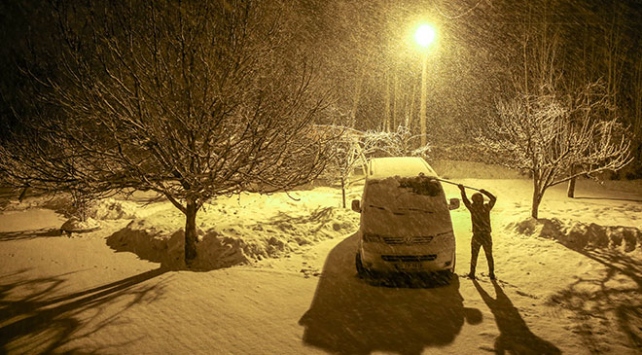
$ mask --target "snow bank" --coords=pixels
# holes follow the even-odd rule
[[[303,209],[296,214],[278,212],[273,216],[264,220],[247,220],[245,224],[215,224],[216,218],[212,219],[213,213],[201,213],[199,235],[197,246],[197,257],[192,266],[195,270],[212,270],[242,264],[249,264],[267,258],[283,257],[291,253],[300,253],[313,244],[323,240],[330,239],[352,233],[358,225],[358,214],[346,209],[331,207],[325,207],[312,210]],[[174,210],[166,210],[132,221],[123,229],[109,236],[106,243],[114,250],[135,253],[142,259],[160,263],[170,269],[185,269],[183,258],[184,254],[184,217]],[[238,216],[238,211],[232,211],[228,207],[224,213]]]
[[[14,199],[6,201],[3,211],[22,211],[35,208],[51,209],[70,218],[74,210],[71,195],[63,193],[59,193],[52,195],[44,195],[27,197],[21,201]],[[114,198],[92,200],[88,203],[86,216],[98,220],[134,219],[137,216],[136,212],[140,207],[137,203],[130,201],[114,199]]]
[[[333,188],[320,187],[310,190],[264,195],[251,193],[229,196],[220,196],[204,207],[197,217],[199,240],[197,247],[198,256],[193,265],[193,269],[209,270],[250,263],[263,259],[287,256],[291,253],[302,253],[318,242],[339,237],[355,232],[359,221],[359,214],[347,209],[339,208],[341,204],[341,191]],[[104,221],[132,220],[126,227],[109,235],[106,243],[117,252],[132,252],[142,259],[159,263],[171,269],[184,269],[184,232],[185,216],[167,201],[156,201],[155,196],[128,196],[93,200],[88,203],[87,220],[83,222],[73,217],[61,224],[61,230],[69,232],[90,232],[110,224]],[[38,209],[54,210],[58,215],[69,217],[73,209],[71,195],[63,193],[52,195],[32,195],[19,202],[7,194],[2,213],[15,213]],[[356,187],[347,191],[347,199],[360,197],[361,187]]]
[[[572,249],[577,250],[588,248],[599,248],[620,249],[625,252],[630,252],[636,249],[642,248],[642,232],[639,228],[622,226],[604,226],[593,223],[585,223],[572,220],[568,220],[564,221],[556,218],[548,219],[536,219],[530,218],[523,221],[509,224],[507,228],[520,234],[537,236],[557,240],[562,244]]]
[[[138,216],[136,210],[140,208],[135,202],[118,200],[111,198],[107,198],[105,199],[97,200],[90,203],[89,208],[88,215],[94,219],[105,220],[130,219],[134,219]]]
[[[89,232],[96,230],[100,228],[100,224],[96,220],[92,218],[88,218],[84,221],[82,221],[76,217],[72,217],[64,223],[61,227],[61,232],[63,232],[70,236],[74,233],[78,233]]]
[[[71,199],[69,195],[60,193],[61,194],[32,196],[26,198],[21,201],[14,198],[4,201],[3,211],[22,211],[35,208],[46,209],[62,212],[71,209]]]

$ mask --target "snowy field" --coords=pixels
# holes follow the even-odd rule
[[[566,198],[564,185],[548,190],[540,208],[540,222],[530,221],[531,181],[497,168],[441,162],[434,167],[444,177],[494,193],[499,198],[492,215],[497,283],[487,279],[485,257],[480,253],[477,282],[458,275],[447,287],[375,287],[356,277],[354,257],[359,214],[341,207],[341,190],[330,187],[313,187],[285,194],[228,196],[213,201],[197,216],[200,233],[198,271],[186,271],[181,261],[183,216],[166,201],[153,201],[153,195],[140,193],[95,202],[92,212],[101,229],[84,234],[61,235],[59,229],[66,219],[60,213],[66,202],[64,196],[33,196],[17,203],[14,192],[5,190],[0,197],[0,353],[195,354],[469,354],[501,353],[524,354],[642,354],[642,181],[579,181],[575,200]],[[463,206],[451,212],[457,240],[457,274],[467,274],[470,255],[470,215]],[[348,190],[348,204],[362,193],[358,184]],[[449,197],[459,197],[456,186],[444,185]]]

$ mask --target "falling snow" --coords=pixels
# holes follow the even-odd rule
[[[50,196],[31,197],[21,202],[3,200],[0,218],[0,345],[3,351],[11,354],[47,352],[269,354],[377,353],[404,354],[506,352],[510,353],[639,354],[642,344],[642,219],[642,187],[639,181],[606,182],[580,181],[575,199],[566,198],[563,186],[553,187],[545,196],[538,221],[530,220],[530,179],[458,179],[454,173],[449,177],[468,186],[483,188],[497,195],[498,201],[492,215],[497,283],[488,280],[483,254],[478,264],[479,281],[465,279],[470,255],[470,216],[463,206],[451,212],[457,240],[457,275],[447,287],[391,287],[371,285],[358,278],[354,266],[358,213],[341,208],[341,189],[317,186],[284,194],[219,197],[199,213],[199,272],[185,270],[180,263],[182,218],[168,202],[148,203],[149,194],[94,203],[94,216],[101,226],[100,230],[61,236],[59,228],[67,220],[55,212],[59,206]],[[362,185],[349,188],[348,199],[360,198]],[[444,185],[448,197],[459,197],[456,186]]]

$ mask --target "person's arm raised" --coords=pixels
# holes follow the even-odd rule
[[[471,204],[468,198],[467,197],[465,190],[465,187],[461,184],[459,184],[457,185],[461,192],[462,200],[464,204],[467,208],[470,208],[470,204]]]
[[[496,196],[495,196],[491,193],[483,189],[481,189],[480,192],[487,196],[490,200],[488,203],[488,206],[492,209],[495,204],[496,200]]]

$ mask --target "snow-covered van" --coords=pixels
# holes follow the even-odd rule
[[[366,180],[361,200],[352,200],[352,209],[360,213],[360,227],[357,233],[358,239],[358,249],[356,255],[356,268],[360,276],[368,276],[392,273],[439,273],[449,277],[455,270],[455,238],[449,210],[459,208],[459,199],[454,198],[447,202],[443,188],[436,173],[422,157],[389,157],[371,159],[368,163]]]

